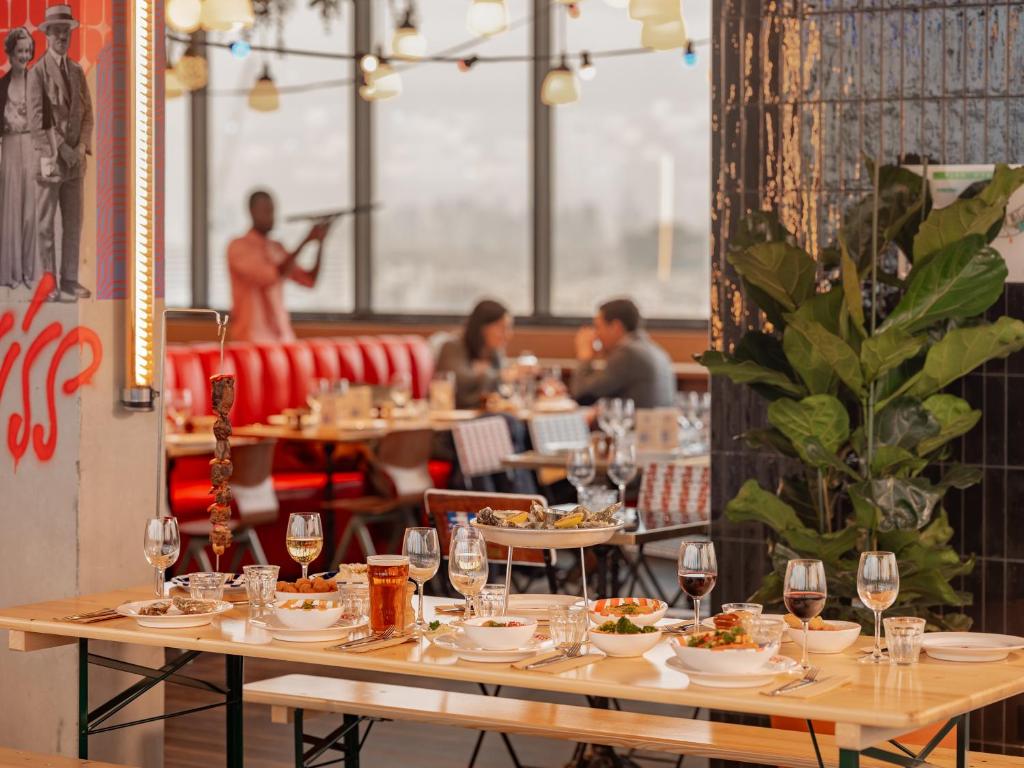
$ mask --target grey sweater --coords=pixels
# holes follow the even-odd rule
[[[603,397],[615,397],[633,399],[637,408],[672,407],[676,388],[675,378],[668,354],[643,331],[638,331],[627,336],[609,352],[603,369],[596,368],[592,362],[583,362],[578,367],[572,380],[572,392],[575,399],[586,406]]]

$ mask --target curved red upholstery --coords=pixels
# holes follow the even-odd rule
[[[163,377],[163,386],[164,390],[174,389],[178,387],[177,378],[177,370],[172,355],[172,348],[168,347],[164,360]]]
[[[262,359],[264,392],[261,405],[262,421],[266,421],[266,417],[272,414],[279,414],[291,406],[292,385],[289,358],[282,345],[278,344],[257,344],[257,348]]]
[[[296,341],[281,345],[289,362],[290,374],[290,407],[305,407],[307,402],[307,396],[314,390],[317,376],[313,352],[309,345],[304,342]]]
[[[234,413],[234,423],[241,425],[257,423],[263,421],[263,413],[264,387],[262,358],[255,346],[245,342],[233,342],[228,344],[226,355],[233,360],[237,375]]]
[[[405,375],[412,385],[412,363],[408,345],[403,338],[391,335],[383,335],[379,338],[387,356],[389,373],[387,383],[393,383],[398,375]]]
[[[435,364],[433,352],[428,341],[422,336],[411,334],[403,337],[408,349],[411,364],[413,387],[413,398],[418,399],[427,398],[429,391],[429,384],[434,372]]]
[[[337,349],[332,340],[323,338],[311,338],[306,340],[314,359],[316,378],[326,379],[333,384],[337,382],[342,378],[340,361]]]
[[[338,354],[342,377],[352,383],[365,383],[365,368],[362,353],[357,343],[349,338],[333,339]]]
[[[387,354],[383,344],[378,337],[368,336],[360,336],[355,338],[361,353],[364,365],[364,383],[375,385],[387,384],[390,380],[391,372]]]
[[[210,402],[207,376],[204,372],[200,356],[194,347],[185,345],[167,346],[165,365],[168,359],[175,370],[173,377],[177,388],[188,389],[192,391],[193,415],[205,415],[210,413]],[[165,380],[165,389],[169,386]]]

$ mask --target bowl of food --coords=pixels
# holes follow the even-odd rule
[[[656,624],[665,614],[668,608],[666,603],[657,599],[637,597],[624,597],[622,598],[608,598],[600,599],[591,603],[590,616],[594,624],[600,625],[610,620],[614,621],[624,617],[629,619],[633,624],[642,627]]]
[[[588,641],[610,657],[633,657],[640,656],[653,648],[660,641],[662,634],[660,629],[652,625],[641,626],[636,624],[628,618],[624,616],[616,620],[610,620],[590,629]]]
[[[753,641],[741,624],[733,629],[702,632],[675,640],[672,644],[675,655],[685,667],[698,671],[717,673],[747,673],[756,672],[766,665],[780,647],[776,642],[762,648]]]
[[[297,598],[277,601],[273,604],[274,613],[286,627],[305,630],[314,630],[325,629],[333,625],[342,617],[343,609],[340,602],[328,600],[307,598]]]
[[[724,606],[722,612],[717,614],[702,622],[702,626],[710,629],[725,630],[733,629],[738,626],[748,626],[750,622],[756,619],[760,616],[760,610],[755,612],[745,608],[738,609],[732,608],[726,611]]]
[[[830,654],[840,653],[855,643],[862,631],[861,625],[854,622],[838,620],[825,620],[820,617],[816,617],[809,622],[809,630],[807,634],[807,649],[809,653]],[[802,624],[798,618],[791,614],[787,614],[784,618],[786,625],[786,637],[802,647],[804,633]]]
[[[462,626],[466,637],[474,646],[488,650],[515,650],[525,647],[538,627],[536,619],[511,616],[498,616],[496,617],[475,617],[463,622]]]
[[[287,581],[277,581],[275,596],[277,600],[292,600],[307,596],[322,600],[336,600],[340,598],[340,594],[337,582],[318,576],[310,578],[301,578],[293,582]]]

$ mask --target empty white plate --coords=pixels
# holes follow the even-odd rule
[[[938,660],[965,662],[991,662],[1005,659],[1011,651],[1024,649],[1024,638],[1015,636],[996,634],[968,632],[936,632],[923,634],[922,647],[929,656]]]

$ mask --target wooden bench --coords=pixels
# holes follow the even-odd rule
[[[819,768],[809,733],[569,705],[316,676],[294,674],[245,684],[242,697],[246,703],[269,705],[273,722],[294,724],[296,766],[303,766],[303,712],[344,714],[345,720],[330,736],[332,744],[321,742],[319,755],[329,748],[346,751],[345,767],[358,766],[359,718],[371,718],[415,722],[549,738],[607,746],[748,763],[760,763],[797,768]],[[1024,758],[971,752],[970,768],[1021,768]],[[825,766],[838,766],[838,752],[833,735],[817,736]],[[955,750],[938,748],[927,757],[930,764],[956,768]],[[890,763],[862,756],[861,766],[893,768]]]
[[[126,768],[114,764],[96,761],[42,754],[0,747],[0,765],[4,768]]]

